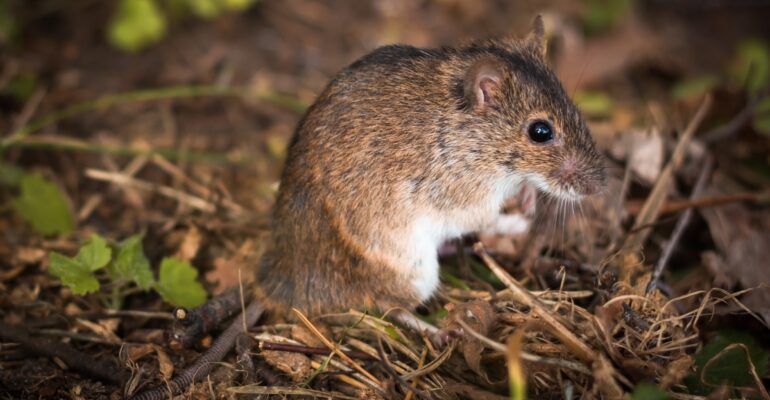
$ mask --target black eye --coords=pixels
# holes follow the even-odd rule
[[[528,134],[531,140],[536,143],[545,143],[551,141],[554,137],[554,133],[552,127],[547,122],[541,121],[536,121],[529,126],[528,130]]]

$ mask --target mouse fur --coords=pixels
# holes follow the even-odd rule
[[[537,17],[532,33],[525,39],[484,40],[457,47],[424,49],[403,45],[383,46],[355,61],[332,80],[302,118],[290,144],[274,210],[271,242],[256,275],[260,299],[278,308],[296,307],[312,315],[351,308],[388,309],[396,306],[411,309],[430,298],[440,283],[437,250],[445,240],[482,229],[497,218],[506,199],[517,194],[523,184],[533,185],[546,194],[572,201],[600,190],[604,183],[604,165],[581,115],[546,63],[542,21]],[[527,128],[535,119],[551,123],[556,135],[551,144],[534,143],[528,136]]]

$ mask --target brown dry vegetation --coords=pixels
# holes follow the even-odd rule
[[[153,265],[170,255],[195,264],[211,296],[250,279],[263,247],[282,158],[301,112],[338,70],[378,45],[395,42],[432,46],[525,31],[535,13],[543,13],[551,39],[550,57],[567,90],[582,98],[592,131],[607,158],[611,177],[607,192],[572,208],[540,199],[531,231],[521,237],[471,236],[441,250],[444,285],[432,301],[416,310],[417,316],[456,334],[444,348],[384,317],[354,311],[288,324],[279,315],[261,320],[205,380],[186,389],[184,398],[286,397],[503,399],[509,396],[510,383],[525,384],[529,398],[654,398],[648,382],[674,398],[767,398],[770,307],[770,212],[770,139],[754,122],[769,89],[750,90],[728,78],[741,57],[735,51],[750,37],[770,42],[770,6],[760,2],[637,1],[612,24],[588,35],[584,26],[590,2],[413,1],[261,1],[248,10],[205,21],[192,18],[174,21],[164,40],[134,55],[121,52],[105,43],[104,30],[114,9],[110,2],[82,1],[74,5],[54,0],[13,6],[21,29],[15,40],[0,42],[0,90],[28,75],[37,82],[25,96],[0,95],[0,169],[12,166],[40,173],[63,190],[76,219],[76,229],[65,235],[43,236],[31,228],[10,206],[19,189],[0,181],[0,394],[5,398],[121,398],[161,384],[192,364],[226,325],[214,326],[207,337],[182,350],[163,339],[174,309],[154,292],[136,291],[125,298],[121,311],[108,311],[101,297],[76,295],[48,273],[51,251],[73,256],[93,232],[116,242],[142,232],[145,252]],[[672,94],[672,88],[708,74],[725,79],[708,90]],[[727,369],[700,386],[687,380],[713,377],[702,371],[728,358],[738,372]],[[724,344],[703,361],[698,356],[706,345],[720,341]],[[238,311],[241,304],[236,292],[228,305]],[[736,372],[741,380],[724,383]]]

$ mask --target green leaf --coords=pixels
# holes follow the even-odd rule
[[[641,383],[636,386],[630,397],[631,400],[667,400],[671,398],[668,393],[654,385],[649,383]]]
[[[164,258],[161,263],[157,285],[157,290],[166,301],[179,306],[188,307],[194,307],[200,305],[206,300],[207,294],[204,288],[196,279],[198,275],[198,271],[188,263],[174,258]]]
[[[732,79],[735,85],[740,86],[745,85],[746,90],[751,93],[755,93],[767,87],[770,83],[770,51],[766,43],[759,40],[747,40],[740,45],[736,56],[729,71]]]
[[[22,177],[21,182],[21,193],[19,197],[13,200],[13,206],[22,218],[32,225],[34,230],[44,235],[64,234],[74,230],[74,220],[65,197],[58,187],[38,174],[29,174]]]
[[[134,282],[142,289],[149,289],[155,281],[151,269],[150,264],[143,251],[142,240],[142,235],[134,235],[125,240],[120,244],[118,252],[114,262],[109,268],[109,272],[113,280],[129,280]]]
[[[677,98],[681,99],[696,98],[706,94],[710,92],[720,84],[720,78],[714,75],[704,75],[702,76],[680,82],[675,85],[672,90],[672,95]]]
[[[752,126],[754,130],[763,135],[770,136],[770,98],[766,98],[758,104],[755,109],[752,122]]]
[[[749,371],[749,366],[745,351],[740,348],[733,348],[722,354],[704,369],[707,363],[723,350],[730,345],[739,343],[745,345],[758,376],[763,377],[767,372],[768,368],[769,356],[767,351],[758,346],[754,338],[747,333],[732,331],[722,331],[711,341],[694,357],[696,368],[696,372],[684,381],[688,388],[693,394],[708,395],[713,389],[714,385],[725,384],[732,387],[739,386],[749,386],[754,384],[754,380]],[[705,383],[700,380],[702,372]]]
[[[108,38],[111,44],[117,48],[129,52],[136,52],[162,39],[166,31],[166,21],[165,17],[158,8],[154,0],[121,0],[116,13],[108,29]]]
[[[606,94],[601,92],[587,91],[579,91],[574,94],[574,100],[577,106],[585,113],[590,116],[597,117],[606,117],[610,115],[614,106],[612,99]]]
[[[99,290],[99,283],[93,275],[90,268],[78,260],[64,256],[53,251],[49,256],[50,261],[49,268],[50,273],[59,278],[65,286],[70,287],[75,294],[82,295]]]
[[[104,239],[94,233],[89,240],[80,249],[75,259],[78,262],[88,269],[90,271],[94,271],[104,267],[110,261],[112,254],[111,250]]]

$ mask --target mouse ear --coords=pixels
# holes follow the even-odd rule
[[[465,98],[473,110],[482,110],[488,107],[498,105],[500,101],[503,73],[502,67],[499,61],[489,58],[484,58],[475,62],[467,72],[464,86]]]
[[[526,47],[534,52],[537,56],[543,60],[545,60],[546,56],[547,43],[546,42],[544,25],[543,20],[541,15],[537,15],[533,22],[531,31],[527,36],[524,41]]]

